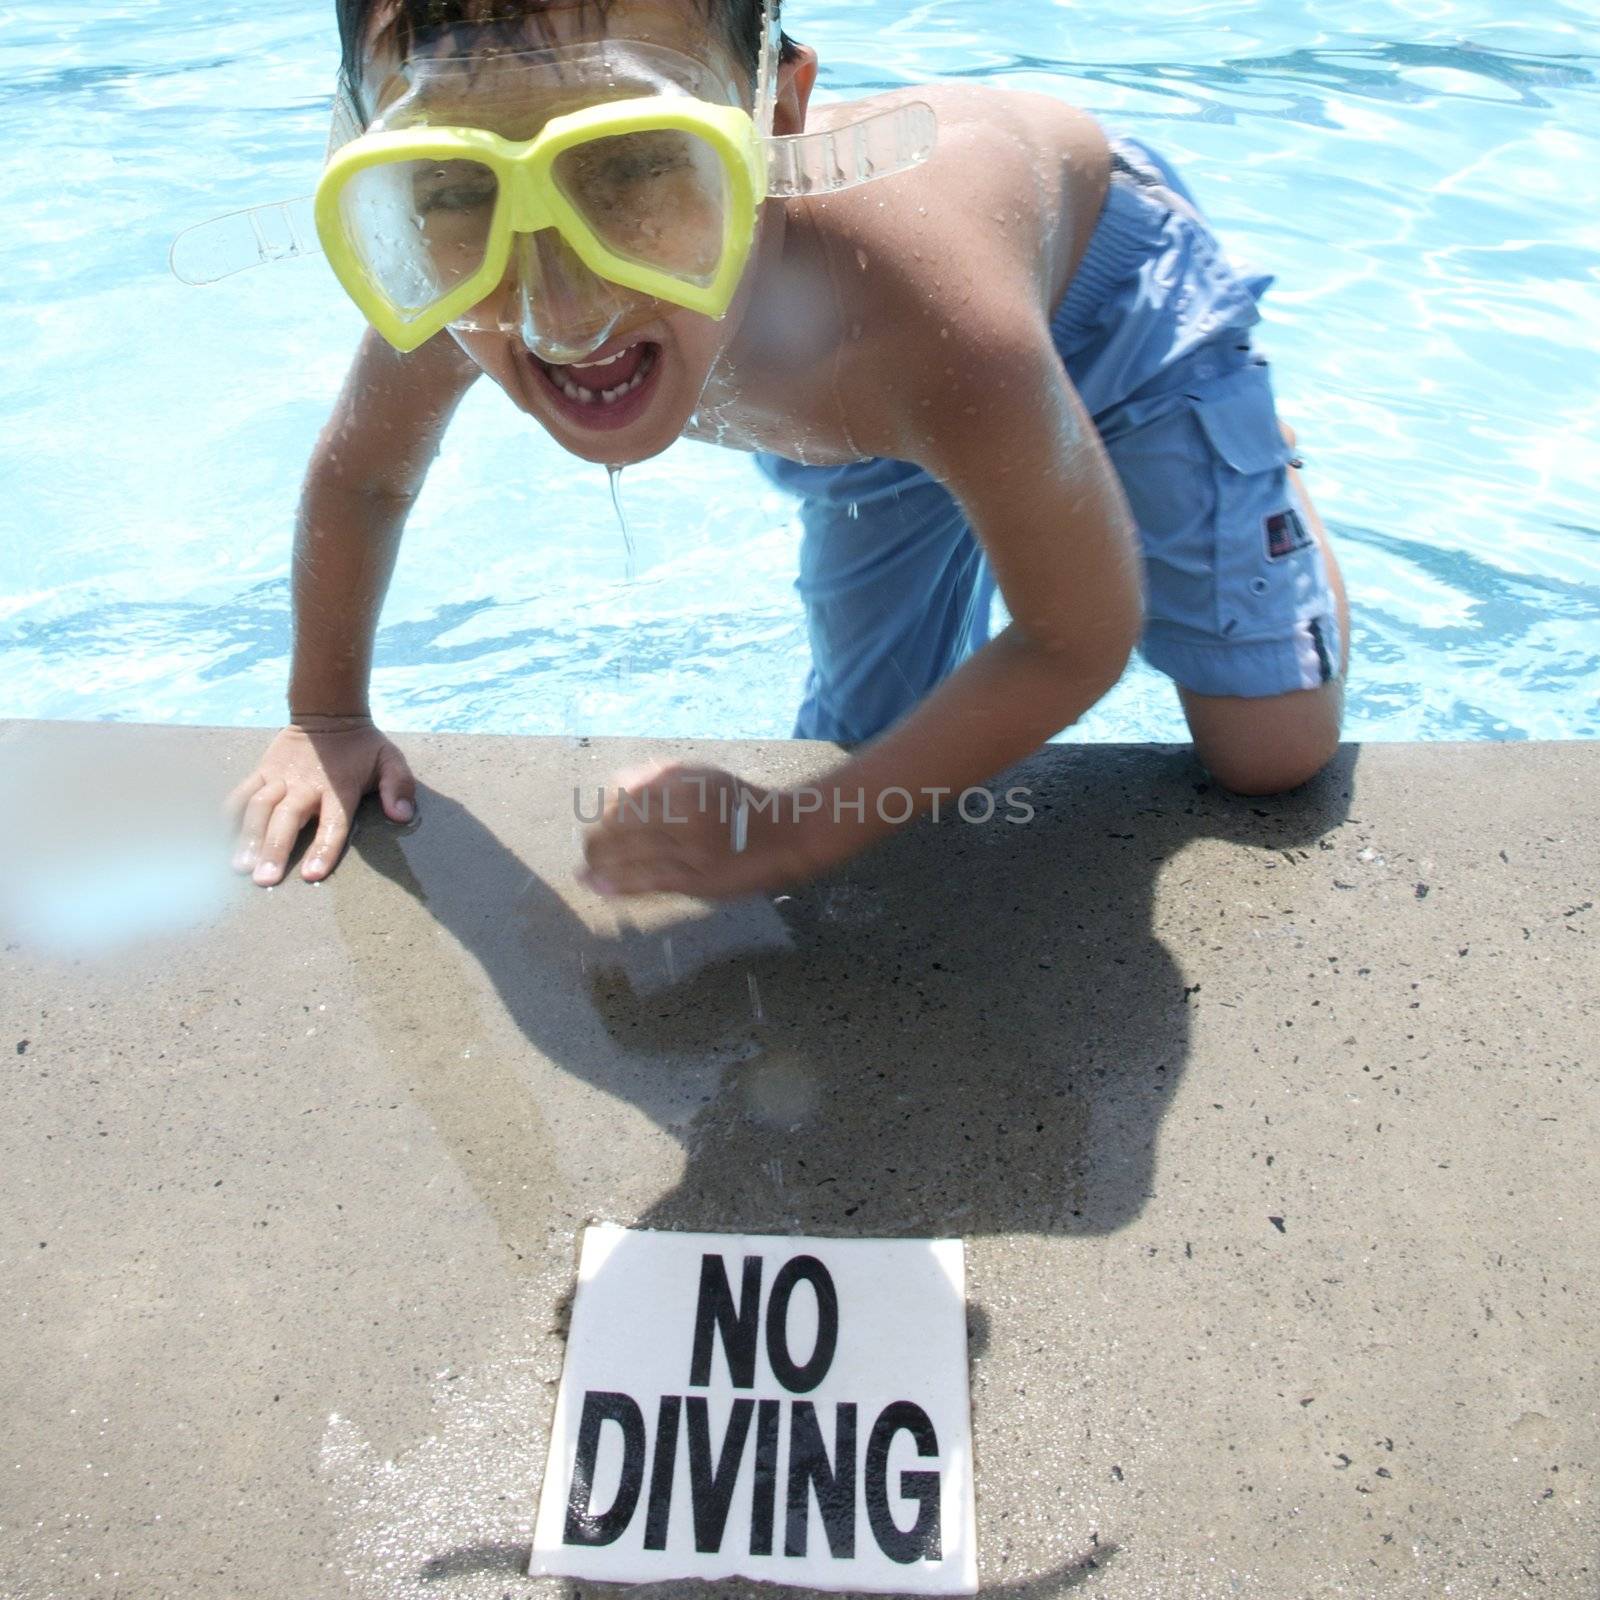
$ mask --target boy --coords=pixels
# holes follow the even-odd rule
[[[603,894],[681,892],[706,899],[771,889],[829,870],[893,829],[905,791],[925,811],[934,800],[983,783],[1082,716],[1119,678],[1135,645],[1177,684],[1200,759],[1224,786],[1250,795],[1278,792],[1310,779],[1333,756],[1342,715],[1349,614],[1336,564],[1248,335],[1269,278],[1240,281],[1183,183],[1158,155],[1131,139],[1112,141],[1088,115],[1051,98],[952,85],[882,97],[807,120],[818,59],[786,38],[771,52],[777,0],[338,0],[345,75],[366,133],[512,141],[657,94],[726,120],[730,107],[764,114],[777,139],[924,101],[938,114],[938,139],[930,158],[881,182],[837,192],[764,200],[747,262],[721,318],[637,288],[646,256],[676,282],[709,283],[718,259],[715,216],[696,163],[662,132],[628,135],[629,166],[599,162],[602,141],[563,152],[525,207],[552,189],[589,194],[589,259],[616,260],[610,282],[573,253],[574,230],[530,209],[481,303],[404,355],[369,330],[311,464],[297,531],[291,723],[229,800],[241,825],[236,867],[272,884],[299,835],[319,823],[301,874],[325,876],[363,793],[377,790],[387,816],[413,815],[414,783],[402,755],[372,724],[366,702],[373,633],[404,519],[466,389],[485,372],[570,452],[622,466],[657,454],[681,435],[757,452],[762,471],[803,498],[800,580],[814,660],[795,732],[850,751],[818,788],[829,804],[788,805],[725,772],[661,766],[625,779],[636,800],[612,804],[585,838],[586,882]],[[490,227],[462,228],[485,199],[430,145],[397,227],[380,194],[364,212],[359,162],[319,224],[371,235],[329,257],[373,319],[406,299],[384,250],[431,251],[428,295],[463,287]],[[988,608],[996,584],[1013,620],[988,640]]]

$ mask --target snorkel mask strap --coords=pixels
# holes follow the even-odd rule
[[[753,118],[765,152],[768,198],[785,199],[830,194],[913,168],[929,158],[937,142],[937,118],[930,104],[911,100],[843,126],[792,136],[774,136],[782,54],[782,31],[773,0],[764,0]],[[188,284],[209,284],[258,265],[322,253],[314,218],[314,196],[242,209],[183,230],[173,242],[168,262],[175,276]],[[367,127],[353,86],[341,67],[335,86],[324,165],[336,152],[363,135]]]
[[[325,166],[337,151],[361,136],[365,129],[365,122],[361,113],[354,88],[341,64],[337,77],[331,111],[331,125],[324,160]]]
[[[764,0],[754,120],[767,148],[767,197],[785,199],[833,193],[913,168],[929,158],[937,142],[937,117],[931,105],[920,101],[908,102],[836,129],[790,136],[774,135],[783,35],[773,0]]]
[[[315,227],[314,196],[309,195],[286,201],[266,204],[230,213],[187,228],[175,237],[169,251],[169,269],[181,282],[191,285],[207,285],[261,265],[323,252]]]
[[[936,113],[928,103],[919,101],[906,103],[836,129],[766,140],[769,197],[790,198],[833,193],[916,167],[928,159],[936,145],[938,128]]]
[[[169,252],[169,268],[180,281],[192,285],[206,285],[260,265],[323,253],[316,229],[312,195],[236,211],[184,229],[174,240]],[[353,90],[342,67],[337,77],[324,162],[363,133],[364,126]]]

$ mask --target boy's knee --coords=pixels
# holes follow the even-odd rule
[[[1219,785],[1233,793],[1249,797],[1263,797],[1287,793],[1311,781],[1327,767],[1337,753],[1339,740],[1336,731],[1331,737],[1291,749],[1208,752],[1197,747],[1199,758]]]
[[[1285,793],[1313,780],[1335,757],[1342,737],[1343,682],[1335,679],[1316,690],[1300,691],[1264,700],[1216,699],[1185,694],[1183,698],[1198,758],[1222,787],[1244,796],[1264,796]]]

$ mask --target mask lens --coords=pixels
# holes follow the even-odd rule
[[[473,160],[405,160],[365,168],[352,176],[340,193],[339,208],[344,230],[370,276],[401,315],[416,315],[459,286],[482,267],[499,193],[498,179],[490,168]]]
[[[601,242],[620,256],[705,287],[715,278],[722,254],[729,199],[726,170],[717,152],[697,135],[664,128],[597,138],[563,151],[554,166],[555,181]]]

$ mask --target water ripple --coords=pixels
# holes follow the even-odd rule
[[[1600,399],[1600,33],[1590,0],[1540,0],[1510,13],[1496,0],[1185,0],[1141,8],[1006,0],[791,0],[791,30],[821,51],[824,95],[852,95],[942,77],[1050,93],[1155,141],[1184,169],[1238,266],[1277,274],[1258,339],[1307,460],[1307,483],[1334,532],[1356,608],[1350,726],[1356,737],[1560,737],[1600,733]],[[359,320],[315,260],[187,291],[165,273],[166,242],[185,225],[238,206],[310,191],[320,162],[337,44],[326,0],[263,8],[236,0],[15,0],[0,15],[0,137],[30,158],[7,165],[0,263],[10,356],[0,390],[8,493],[0,500],[0,714],[272,724],[281,714],[289,642],[288,561],[298,481],[360,333]],[[569,459],[488,392],[473,391],[416,508],[377,644],[376,703],[397,727],[769,736],[787,732],[806,665],[792,511],[735,455],[684,445],[624,478],[642,581],[622,584],[624,554],[602,473]],[[1072,737],[1180,738],[1183,724],[1166,683],[1140,665]]]

